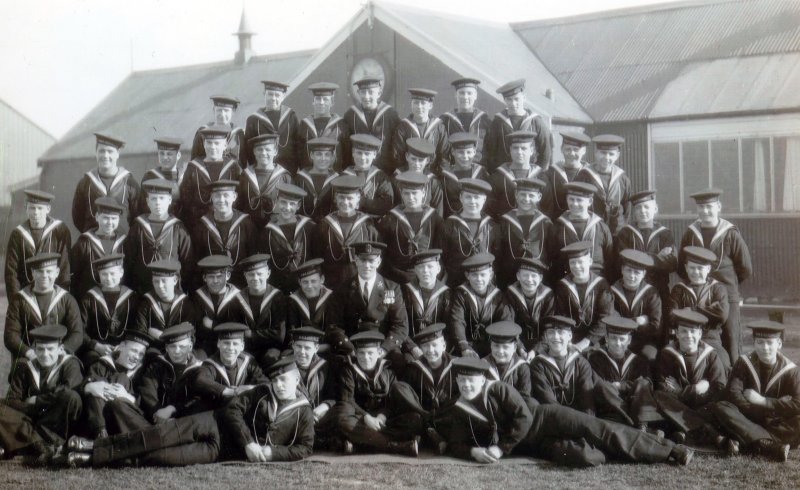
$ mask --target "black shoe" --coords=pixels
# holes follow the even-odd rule
[[[6,453],[4,448],[0,447],[0,460],[2,460],[6,459]]]
[[[86,452],[90,452],[93,450],[94,442],[95,441],[77,436],[71,436],[67,442],[67,447],[69,451]]]
[[[678,465],[685,466],[689,465],[693,458],[694,454],[694,450],[682,444],[677,444],[671,451],[670,455]]]
[[[398,442],[390,442],[387,447],[388,452],[396,454],[414,457],[418,457],[418,441],[414,439],[410,441]]]
[[[686,441],[686,433],[682,431],[675,431],[670,435],[670,439],[677,444],[684,444]]]
[[[354,446],[353,445],[350,441],[346,439],[342,441],[342,452],[347,455],[349,455],[353,454],[354,450]]]
[[[727,441],[726,454],[731,457],[740,455],[740,449],[739,442],[734,439],[728,439]]]
[[[95,436],[95,439],[107,438],[110,436],[105,428],[98,430]]]
[[[756,442],[758,454],[768,458],[776,462],[786,462],[788,459],[790,447],[788,444],[782,444],[777,441],[769,439],[762,439]]]
[[[77,468],[89,466],[91,463],[92,459],[91,455],[87,453],[77,452],[70,452],[67,456],[67,461],[66,466],[73,468]]]

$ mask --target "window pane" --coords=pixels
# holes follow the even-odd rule
[[[769,138],[744,138],[742,142],[743,190],[744,194],[743,199],[744,212],[768,212],[771,208],[771,177],[769,161]]]
[[[738,144],[736,139],[729,140],[715,140],[711,142],[712,160],[712,179],[713,186],[721,189],[724,191],[721,198],[723,209],[727,212],[740,212],[739,197]]]
[[[789,138],[774,138],[775,177],[776,211],[800,211],[800,137],[794,136]]]
[[[708,141],[697,141],[683,143],[683,177],[685,197],[684,208],[693,215],[696,204],[690,196],[693,193],[701,191],[709,187],[708,156]]]
[[[679,143],[655,143],[653,149],[653,156],[654,160],[653,165],[655,177],[655,187],[658,191],[657,198],[659,206],[659,212],[667,214],[680,214],[680,194],[679,167]]]

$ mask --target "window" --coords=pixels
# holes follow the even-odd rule
[[[749,118],[655,124],[651,126],[652,152],[651,172],[653,185],[659,192],[659,207],[664,214],[693,214],[694,204],[690,194],[709,187],[716,187],[725,191],[722,197],[723,213],[755,213],[800,212],[800,119],[793,115],[768,118]]]

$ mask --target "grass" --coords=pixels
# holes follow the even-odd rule
[[[27,468],[16,461],[0,463],[0,488],[48,488],[89,490],[116,488],[177,489],[241,487],[248,484],[263,486],[266,481],[273,488],[417,488],[431,489],[442,488],[487,488],[500,489],[552,487],[562,489],[619,488],[796,488],[800,477],[800,451],[794,449],[787,464],[770,463],[756,458],[742,457],[728,459],[705,455],[696,456],[691,466],[611,464],[597,468],[578,470],[560,468],[548,463],[525,465],[498,465],[481,467],[452,465],[365,464],[304,462],[290,464],[230,465],[204,465],[180,468],[144,468],[55,470]],[[800,360],[800,328],[794,328],[787,334],[784,353],[795,361]],[[0,349],[0,393],[6,393],[10,359],[5,349]],[[0,290],[0,324],[4,325],[7,300]],[[787,324],[800,327],[800,318],[787,318]],[[746,345],[752,345],[752,338],[745,338]]]

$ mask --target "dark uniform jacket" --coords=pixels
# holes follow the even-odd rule
[[[97,229],[92,229],[80,235],[71,250],[70,257],[70,267],[73,277],[71,283],[71,292],[76,299],[82,299],[87,291],[97,285],[94,268],[92,262],[113,253],[125,253],[125,243],[128,235],[117,233],[113,239],[105,241],[96,236]],[[9,290],[9,298],[12,296]]]
[[[681,391],[672,395],[690,408],[698,408],[719,398],[727,382],[727,377],[722,363],[713,347],[701,341],[693,365],[687,363],[684,355],[680,351],[676,341],[661,350],[656,361],[656,386],[658,390],[664,392],[664,382],[667,377],[673,377],[679,384]],[[694,390],[694,385],[703,380],[708,381],[710,386],[707,392],[701,395],[697,394]]]
[[[404,349],[409,352],[418,345],[412,340],[415,335],[428,326],[435,323],[446,323],[450,312],[451,292],[449,288],[438,280],[430,292],[423,291],[416,278],[410,282],[403,285],[403,296],[409,322],[409,334],[404,344]]]
[[[498,218],[512,209],[516,208],[516,183],[517,177],[510,163],[505,163],[495,168],[491,174],[489,182],[493,189],[492,194],[487,201],[487,211],[494,216]],[[532,164],[523,177],[526,178],[539,178],[544,171],[539,166]]]
[[[232,159],[223,160],[219,175],[212,177],[204,160],[192,160],[188,163],[179,188],[181,198],[180,213],[179,218],[189,229],[193,229],[202,217],[211,210],[211,194],[210,183],[222,180],[230,180],[239,181],[242,170],[237,161]]]
[[[487,113],[479,109],[474,109],[470,115],[470,121],[465,125],[459,116],[461,114],[455,109],[442,114],[440,118],[446,130],[448,137],[457,132],[467,132],[476,136],[478,141],[474,161],[484,166],[486,162],[487,156],[485,152],[485,139],[491,124],[491,118]]]
[[[209,353],[216,350],[216,338],[211,329],[207,329],[202,323],[202,318],[207,317],[212,320],[212,327],[227,322],[246,323],[247,319],[246,309],[249,309],[248,301],[237,287],[230,283],[221,295],[212,295],[205,285],[196,291],[193,298],[197,318],[196,325],[197,340],[196,345]]]
[[[152,221],[143,214],[135,219],[130,229],[125,245],[126,270],[129,282],[140,295],[153,288],[151,274],[146,266],[154,261],[170,259],[181,263],[182,284],[186,287],[192,276],[193,267],[195,262],[191,238],[187,229],[181,221],[171,216],[163,223],[157,237],[152,228]]]
[[[422,407],[429,412],[439,413],[453,404],[459,395],[458,386],[456,382],[456,375],[452,368],[453,357],[445,352],[442,357],[442,364],[439,370],[432,370],[424,356],[408,364],[404,371],[404,381],[414,390]]]
[[[337,213],[333,212],[320,221],[318,228],[318,239],[317,244],[320,248],[319,256],[324,259],[323,270],[327,285],[332,289],[336,290],[356,275],[356,267],[350,255],[350,246],[354,243],[364,241],[375,241],[379,236],[373,220],[369,215],[358,212],[346,236]]]
[[[137,389],[140,384],[140,380],[144,370],[141,363],[132,369],[126,369],[116,363],[116,356],[113,354],[101,357],[89,367],[84,380],[84,386],[89,383],[103,381],[112,384],[118,384],[122,386],[128,394],[132,395],[136,398],[138,404],[138,396]]]
[[[361,189],[362,195],[360,203],[360,211],[375,216],[377,220],[382,217],[394,206],[395,200],[395,195],[391,180],[385,172],[377,168],[371,168],[366,172],[357,171],[354,167],[349,167],[341,173],[364,178],[364,185]]]
[[[667,307],[668,312],[683,308],[690,308],[705,315],[710,321],[705,330],[720,330],[728,317],[730,307],[725,286],[719,282],[709,277],[706,284],[701,286],[697,292],[693,286],[685,282],[677,283],[672,289]],[[671,321],[669,327],[668,338],[673,336],[677,328]]]
[[[335,152],[335,161],[332,168],[338,172],[344,168],[345,157],[344,152],[345,142],[349,141],[349,137],[346,126],[342,117],[337,114],[332,114],[328,117],[324,117],[316,118],[312,116],[308,116],[300,120],[297,131],[297,146],[299,154],[300,164],[299,169],[307,169],[312,166],[312,162],[310,158],[310,151],[307,145],[309,140],[320,137],[325,137],[333,139],[337,141]]]
[[[731,373],[726,392],[724,397],[731,402],[749,419],[764,426],[769,430],[780,419],[786,420],[800,416],[800,371],[796,364],[779,352],[777,362],[770,370],[768,380],[761,376],[763,365],[759,360],[757,354],[754,352],[746,356],[741,356],[737,361]],[[765,406],[751,404],[744,396],[744,390],[752,389],[767,399]]]
[[[442,167],[447,164],[450,157],[450,148],[447,131],[441,119],[437,117],[431,117],[424,126],[423,130],[413,121],[413,114],[401,120],[396,127],[392,147],[392,151],[395,169],[405,166],[407,146],[406,141],[410,138],[422,138],[429,141],[435,147],[435,153],[429,165],[430,169],[437,174]]]
[[[223,407],[227,399],[222,395],[225,389],[248,385],[256,385],[269,382],[268,378],[264,375],[255,358],[246,352],[242,352],[232,368],[225,367],[217,353],[202,362],[190,388],[190,394],[199,398],[205,409],[215,409]]]
[[[389,275],[397,280],[404,279],[403,283],[413,277],[413,267],[411,259],[417,253],[439,247],[442,236],[442,230],[443,220],[432,207],[423,207],[418,229],[414,229],[406,214],[405,207],[401,205],[392,209],[379,221],[377,226],[383,241],[387,244],[387,248],[383,255],[383,266],[385,270],[389,271]]]
[[[564,162],[562,161],[553,164],[542,174],[537,177],[542,180],[547,184],[544,190],[540,207],[548,216],[551,220],[555,220],[568,210],[564,185],[575,180],[580,170],[586,166],[586,162],[581,161],[581,165],[570,178],[570,174],[564,166]]]
[[[13,359],[24,357],[28,351],[33,349],[33,344],[29,337],[30,330],[49,324],[56,324],[65,326],[68,331],[67,335],[63,340],[63,344],[66,351],[72,354],[76,353],[82,345],[84,340],[84,326],[82,321],[79,307],[75,299],[65,290],[56,285],[49,297],[49,303],[44,310],[41,309],[31,285],[20,290],[10,301],[7,312],[4,333],[4,342]]]
[[[577,343],[587,337],[594,346],[605,336],[606,330],[600,320],[614,313],[614,299],[607,283],[602,277],[591,274],[589,281],[582,294],[576,284],[572,281],[571,276],[561,279],[556,286],[555,295],[555,314],[572,318],[577,324],[573,332],[573,342]]]
[[[371,374],[365,373],[358,365],[353,357],[348,357],[347,362],[342,365],[339,381],[340,389],[339,403],[348,406],[353,410],[356,415],[361,417],[368,413],[373,416],[380,414],[386,414],[389,409],[387,405],[390,390],[396,379],[395,375],[386,359],[380,359]]]
[[[85,334],[83,344],[84,349],[93,350],[98,342],[106,344],[117,345],[121,342],[127,329],[136,330],[136,315],[138,304],[136,294],[125,286],[121,286],[115,304],[108,304],[100,286],[89,289],[80,305],[80,309],[85,327]]]
[[[237,397],[228,404],[223,413],[223,429],[230,432],[238,450],[242,451],[246,445],[253,442],[271,447],[272,461],[296,461],[312,455],[314,440],[314,417],[311,405],[302,393],[298,393],[296,400],[279,402],[270,385],[264,384]]]
[[[341,174],[330,170],[318,189],[316,185],[312,174],[306,169],[300,169],[295,177],[295,185],[305,190],[307,194],[303,199],[298,213],[315,220],[322,219],[333,211],[334,207],[333,202],[332,181]],[[362,196],[362,207],[364,198]]]
[[[33,282],[32,272],[26,267],[25,260],[41,253],[61,253],[59,264],[60,273],[55,283],[67,290],[70,288],[70,257],[71,237],[69,229],[62,221],[54,219],[48,216],[40,238],[37,242],[27,220],[13,229],[11,232],[6,250],[5,270],[4,275],[6,287],[6,294],[8,298],[13,298],[16,293]]]
[[[566,357],[563,370],[559,368],[558,361],[548,354],[537,355],[530,364],[531,370],[532,396],[542,404],[556,404],[570,407],[594,416],[594,404],[593,393],[594,381],[592,368],[586,358],[578,351],[570,348]]]
[[[515,353],[507,366],[502,367],[497,364],[491,354],[483,357],[489,364],[490,368],[488,372],[487,379],[504,382],[516,389],[527,403],[531,400],[531,370],[527,360],[521,358]]]
[[[509,135],[513,132],[523,130],[532,132],[536,135],[534,140],[536,151],[531,158],[531,164],[536,164],[543,169],[547,169],[550,164],[552,149],[552,137],[546,123],[542,117],[526,109],[526,115],[519,117],[519,123],[515,125],[512,119],[516,119],[516,116],[509,116],[506,108],[495,114],[485,140],[485,151],[487,155],[487,168],[493,169],[511,160],[509,152],[510,142]]]
[[[595,375],[595,380],[600,380],[611,383],[618,382],[620,383],[619,393],[626,393],[632,390],[636,381],[641,378],[651,379],[650,364],[648,360],[644,357],[629,351],[624,354],[621,364],[612,358],[605,347],[592,349],[587,353],[586,357]]]
[[[173,299],[168,311],[165,312],[157,295],[151,291],[142,296],[139,302],[136,324],[136,329],[140,331],[147,332],[150,327],[160,331],[183,322],[188,322],[194,324],[199,318],[193,304],[185,293],[181,292],[177,293]]]
[[[200,409],[199,398],[191,393],[191,387],[202,363],[191,354],[186,365],[174,365],[165,355],[159,354],[149,359],[139,380],[138,391],[140,398],[140,405],[147,418],[152,421],[155,413],[159,410],[171,405],[177,409],[174,418],[195,414]]]
[[[423,203],[436,210],[439,216],[443,216],[443,204],[444,196],[443,187],[438,177],[433,173],[429,171],[430,167],[426,167],[425,175],[428,179],[424,189]],[[394,193],[394,201],[402,204],[401,189],[395,179],[393,183]],[[392,174],[394,179],[401,174],[408,171],[408,166],[402,166]]]
[[[710,243],[704,243],[702,229],[699,222],[692,223],[682,237],[680,245],[680,250],[687,246],[699,246],[710,250],[717,255],[717,262],[712,265],[710,276],[726,286],[728,294],[728,300],[732,303],[738,303],[741,298],[739,290],[739,284],[750,277],[753,271],[749,250],[739,230],[731,223],[721,218]],[[682,253],[678,254],[678,273],[684,278],[686,260]]]
[[[338,310],[339,316],[334,323],[344,330],[345,335],[349,337],[359,331],[359,322],[373,322],[378,324],[380,330],[386,337],[382,345],[385,351],[398,349],[402,346],[408,336],[409,329],[407,314],[400,285],[377,274],[367,303],[363,299],[358,276],[341,288],[337,295],[336,302],[339,306]]]
[[[527,350],[532,349],[543,340],[543,333],[541,319],[554,314],[554,294],[552,290],[541,283],[534,296],[529,298],[525,296],[522,289],[518,283],[514,283],[507,288],[505,293],[507,302],[513,311],[513,321],[523,329],[519,338]]]
[[[513,321],[513,311],[506,301],[501,291],[493,285],[489,286],[486,294],[482,296],[477,294],[465,283],[452,290],[450,315],[447,322],[448,345],[457,346],[462,356],[466,350],[471,349],[482,355],[486,355],[489,351],[489,346],[485,331],[486,327],[493,323],[501,321]]]
[[[121,217],[118,232],[125,233],[132,221],[140,213],[140,187],[130,172],[122,167],[118,167],[118,171],[108,186],[104,182],[100,176],[97,167],[87,171],[77,184],[73,200],[72,211],[73,223],[80,233],[98,227],[95,218],[96,209],[95,200],[101,197],[111,197],[115,199],[126,208]]]
[[[232,282],[242,285],[244,284],[244,277],[242,271],[237,268],[238,262],[257,252],[258,231],[249,216],[234,209],[227,235],[223,236],[211,212],[203,216],[198,225],[192,242],[198,260],[211,255],[227,255],[233,262]]]
[[[268,285],[265,293],[257,299],[257,303],[250,303],[251,297],[247,288],[241,291],[240,295],[244,302],[243,310],[245,314],[246,323],[250,329],[250,336],[247,342],[247,350],[258,357],[258,354],[272,348],[279,349],[284,348],[286,333],[286,300],[281,291]]]
[[[245,126],[246,156],[248,163],[252,166],[256,163],[252,147],[249,142],[252,138],[265,134],[278,134],[276,162],[280,164],[294,175],[299,167],[302,150],[299,146],[297,135],[299,120],[293,109],[282,105],[279,111],[268,111],[274,114],[270,114],[260,107],[256,112],[247,117]],[[275,116],[276,121],[270,116]]]
[[[64,354],[59,357],[54,366],[47,369],[40,366],[38,360],[26,360],[18,364],[12,375],[7,395],[2,402],[19,411],[31,415],[37,415],[54,403],[56,395],[65,390],[77,390],[83,381],[82,367],[80,361],[72,355]],[[24,402],[32,396],[36,396],[35,405],[29,405]]]
[[[397,112],[392,106],[380,101],[375,111],[366,111],[360,106],[352,105],[345,113],[343,117],[348,133],[344,146],[345,168],[353,164],[352,155],[352,145],[349,139],[350,135],[362,133],[372,135],[383,142],[373,165],[390,175],[394,170],[391,145],[396,127],[400,120]]]
[[[614,164],[611,168],[610,176],[607,185],[595,165],[591,164],[581,169],[575,180],[579,182],[587,182],[596,186],[597,190],[594,197],[592,207],[594,213],[600,216],[614,235],[625,224],[630,215],[630,196],[632,192],[630,180],[624,170]]]
[[[288,332],[303,326],[312,326],[324,332],[334,319],[339,315],[334,311],[338,309],[342,306],[336,303],[333,291],[323,286],[316,301],[309,302],[309,299],[303,294],[302,290],[298,289],[290,294],[287,298],[287,314],[286,327]]]
[[[653,228],[649,232],[638,229],[632,224],[625,225],[617,232],[614,242],[615,258],[614,275],[611,277],[619,277],[620,271],[619,253],[626,249],[632,249],[647,253],[653,258],[655,265],[646,275],[646,280],[656,287],[663,301],[669,294],[669,274],[676,271],[677,263],[677,252],[672,231],[660,224],[653,222]],[[659,252],[668,247],[673,247],[673,253],[666,256],[660,256]]]
[[[247,164],[244,151],[245,135],[243,128],[234,126],[233,123],[229,123],[230,132],[227,138],[227,145],[223,157],[226,160],[235,160],[244,169]],[[207,156],[203,145],[204,141],[201,131],[212,126],[219,126],[214,122],[211,122],[198,128],[194,136],[191,150],[190,159],[194,160],[196,159],[201,161]]]
[[[145,171],[141,180],[142,183],[153,179],[162,179],[167,180],[173,183],[172,196],[172,203],[169,209],[169,213],[176,216],[179,215],[181,207],[180,202],[180,187],[185,170],[185,166],[181,168],[180,164],[176,164],[174,168],[169,170],[165,170],[159,167],[149,169]],[[142,192],[140,209],[142,213],[146,213],[149,209],[146,203],[146,192]]]
[[[239,179],[238,200],[235,207],[248,215],[258,229],[262,228],[270,219],[277,201],[277,185],[281,183],[292,183],[293,179],[288,170],[277,164],[265,179],[260,179],[254,167],[249,167],[245,169]]]
[[[614,297],[614,309],[621,317],[632,319],[643,315],[648,317],[648,324],[638,327],[633,334],[631,349],[638,352],[643,346],[648,344],[660,348],[664,342],[665,336],[662,326],[662,303],[658,292],[655,287],[643,281],[630,299],[621,279],[611,286],[610,290]]]
[[[470,178],[483,180],[489,183],[490,179],[489,174],[484,166],[474,162],[468,171],[463,171],[456,168],[455,164],[442,168],[440,174],[441,183],[443,188],[443,216],[446,218],[450,216],[459,214],[463,209],[460,200],[460,196],[461,188],[459,180],[463,178]]]
[[[296,268],[316,255],[318,247],[314,242],[317,238],[317,225],[309,218],[305,216],[299,216],[291,235],[287,236],[284,230],[284,226],[271,222],[263,228],[262,239],[258,241],[257,248],[270,256],[269,262],[271,274],[269,282],[285,292],[294,290],[298,285],[295,273]]]
[[[569,273],[568,259],[561,256],[561,249],[570,244],[580,241],[588,241],[593,243],[592,257],[593,261],[592,268],[596,273],[606,275],[609,271],[609,263],[612,257],[613,249],[613,240],[610,230],[600,217],[595,214],[590,213],[582,234],[579,235],[574,225],[568,218],[568,213],[564,213],[553,222],[550,235],[549,257],[552,263],[551,270],[552,281],[555,282]]]
[[[447,440],[447,449],[453,456],[464,459],[471,459],[471,449],[475,447],[487,447],[495,444],[502,450],[504,455],[509,454],[527,435],[532,423],[532,416],[523,398],[513,387],[501,382],[487,380],[482,392],[473,401],[457,400],[448,414],[447,429],[443,435]]]
[[[499,218],[499,225],[494,242],[492,253],[496,256],[495,268],[498,278],[498,282],[502,285],[512,284],[516,279],[517,266],[516,260],[523,257],[541,259],[545,264],[549,264],[549,260],[547,247],[552,223],[543,213],[537,211],[531,217],[530,224],[524,227],[515,209],[512,209]]]
[[[331,409],[335,405],[338,392],[336,379],[330,363],[316,355],[312,359],[311,363],[307,369],[299,368],[301,375],[301,385],[307,397],[313,408],[319,407],[320,405],[325,404]]]
[[[460,284],[465,278],[461,264],[467,258],[477,254],[491,252],[497,233],[498,225],[490,216],[484,215],[478,223],[475,233],[471,232],[469,225],[465,219],[458,215],[452,215],[445,220],[442,229],[443,238],[442,243],[442,259],[447,275],[448,285],[453,286]]]

